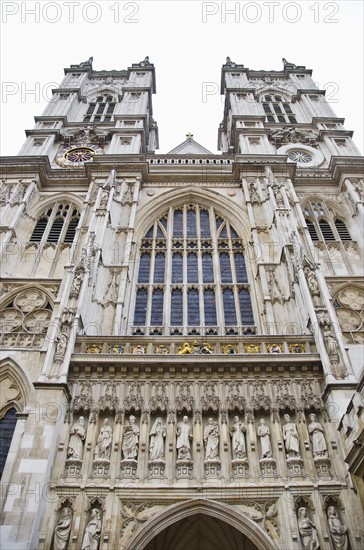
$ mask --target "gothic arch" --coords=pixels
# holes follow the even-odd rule
[[[336,216],[337,215],[344,220],[350,218],[350,212],[337,202],[329,198],[325,197],[325,195],[318,193],[313,194],[305,197],[301,202],[301,207],[303,211],[311,201],[319,201],[324,202],[326,206],[334,211]],[[326,216],[319,216],[320,219]]]
[[[48,289],[37,283],[28,283],[14,289],[5,295],[0,302],[0,309],[3,309],[9,303],[13,301],[16,295],[24,291],[33,289],[37,289],[45,294],[48,298],[53,310],[54,308],[54,303],[55,297]]]
[[[61,192],[63,193],[58,193],[46,198],[40,200],[38,204],[34,208],[32,215],[33,219],[38,219],[48,207],[52,207],[57,202],[65,202],[73,204],[81,213],[83,206],[83,200],[75,194],[67,192]]]
[[[113,88],[106,86],[100,89],[101,88],[99,88],[95,90],[91,88],[90,89],[86,94],[87,100],[88,102],[92,102],[96,101],[97,97],[107,95],[111,96],[115,102],[116,102],[120,101],[121,97],[121,96],[120,92],[119,92]]]
[[[256,92],[259,98],[260,103],[261,101],[261,97],[267,95],[280,95],[284,98],[286,102],[291,102],[291,98],[296,92],[296,87],[292,82],[291,84],[293,89],[291,91],[286,87],[275,84],[274,85],[270,84],[265,85],[261,88],[257,88]]]
[[[139,211],[136,217],[135,231],[136,242],[139,242],[147,231],[152,223],[166,212],[171,207],[176,208],[185,204],[196,202],[205,207],[213,207],[217,213],[230,221],[236,231],[239,233],[245,244],[249,242],[251,229],[249,220],[247,216],[239,206],[234,204],[231,200],[213,190],[197,189],[191,186],[189,186],[167,191],[151,201]]]
[[[241,514],[231,506],[218,502],[201,499],[194,499],[192,500],[170,506],[167,509],[152,517],[142,528],[130,542],[129,547],[135,550],[143,550],[147,545],[156,535],[173,524],[187,517],[197,514],[204,514],[220,520],[230,525],[247,537],[250,541],[254,543],[259,550],[277,550],[277,547],[260,526],[251,519]]]
[[[30,401],[31,395],[34,391],[33,385],[28,376],[25,372],[14,360],[9,357],[5,357],[0,362],[0,392],[2,395],[2,401],[0,411],[0,421],[11,408],[15,408],[17,412],[21,412],[26,408]],[[8,396],[8,400],[5,393],[9,391]]]

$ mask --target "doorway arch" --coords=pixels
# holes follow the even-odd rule
[[[134,550],[159,550],[158,546],[153,545],[153,539],[163,541],[163,536],[159,534],[168,529],[164,537],[166,541],[171,540],[178,529],[185,535],[187,525],[198,534],[198,520],[201,519],[201,526],[205,529],[212,525],[211,520],[215,526],[215,533],[226,534],[230,525],[230,549],[226,544],[222,546],[228,550],[277,550],[277,547],[260,526],[255,522],[230,506],[219,502],[195,499],[173,505],[151,518],[135,536],[128,547]],[[180,550],[177,545],[175,549],[169,546],[167,550]],[[239,539],[243,544],[237,546]],[[195,520],[190,516],[196,516]],[[187,518],[191,518],[190,523]],[[198,546],[195,550],[200,550]],[[203,545],[200,549],[204,550]]]

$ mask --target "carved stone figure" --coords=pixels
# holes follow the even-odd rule
[[[307,509],[305,507],[301,507],[298,511],[298,526],[299,532],[304,549],[305,550],[317,550],[319,547],[319,543],[316,528],[314,524],[310,519],[307,513]]]
[[[330,358],[330,359],[335,358],[338,356],[339,352],[339,347],[335,336],[331,329],[330,330],[329,326],[325,326],[323,332],[324,339],[328,354]]]
[[[317,420],[316,414],[311,413],[309,417],[311,421],[308,427],[308,431],[310,435],[310,439],[312,443],[312,448],[314,457],[319,456],[323,457],[327,457],[327,445],[325,440],[324,433],[323,429],[321,425]]]
[[[239,459],[246,458],[246,450],[245,439],[246,425],[240,420],[238,416],[234,416],[234,424],[230,427],[229,431],[232,438],[232,443],[233,459]]]
[[[131,204],[133,200],[134,188],[133,184],[129,183],[128,183],[121,203],[122,205]]]
[[[219,451],[219,432],[218,423],[211,418],[209,418],[208,423],[204,430],[205,455],[205,460],[211,460],[218,459]]]
[[[298,67],[293,63],[290,62],[285,59],[287,58],[282,58],[282,61],[284,65],[284,68],[292,68],[294,69]]]
[[[101,531],[101,512],[97,508],[93,508],[91,512],[91,517],[85,529],[81,550],[98,550],[99,546]]]
[[[317,305],[320,294],[319,286],[315,275],[313,270],[309,267],[307,265],[304,269],[304,272],[310,292],[312,296],[314,299],[314,303]]]
[[[328,523],[332,541],[335,550],[348,550],[348,540],[347,533],[348,529],[345,525],[341,523],[338,513],[335,507],[331,505],[328,507],[327,512]]]
[[[112,438],[112,429],[109,424],[109,420],[106,418],[102,426],[97,440],[97,444],[95,448],[94,459],[110,459]]]
[[[261,201],[257,191],[256,185],[254,181],[252,181],[251,183],[250,181],[249,187],[250,199],[252,203],[262,204],[261,203]]]
[[[284,207],[284,200],[281,192],[278,185],[274,184],[272,187],[272,189],[274,193],[277,205],[280,208]]]
[[[59,359],[59,358],[63,358],[65,354],[68,342],[68,331],[62,331],[56,338],[57,343],[56,346],[55,357]]]
[[[166,428],[161,417],[157,417],[150,431],[149,460],[164,460],[164,439],[166,436]]]
[[[79,294],[83,280],[84,276],[84,271],[83,269],[79,267],[77,270],[76,268],[75,271],[70,293],[71,298],[72,296],[77,297]]]
[[[258,435],[260,439],[261,449],[261,459],[267,458],[271,458],[272,457],[272,453],[270,437],[270,432],[269,428],[266,424],[264,419],[260,419],[260,424],[257,430],[257,435]]]
[[[286,455],[287,458],[300,457],[299,444],[299,439],[297,429],[295,423],[291,421],[289,414],[285,414],[284,417],[285,423],[283,427],[283,438],[285,443]]]
[[[67,451],[68,458],[74,459],[81,460],[83,455],[83,442],[86,436],[86,432],[85,421],[82,415],[76,423],[72,426],[71,430],[71,434]]]
[[[123,427],[123,437],[122,448],[124,459],[136,459],[138,455],[139,432],[139,428],[136,422],[135,416],[131,415],[129,418],[129,423]]]
[[[178,453],[177,460],[191,460],[191,451],[190,442],[193,436],[192,432],[192,428],[188,422],[188,417],[184,416],[182,422],[178,423],[177,428],[177,441],[176,445]]]
[[[53,546],[53,550],[65,550],[67,548],[71,530],[73,513],[71,508],[67,506],[62,509],[58,523],[54,531]]]

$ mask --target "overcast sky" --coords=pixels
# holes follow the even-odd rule
[[[321,88],[327,88],[327,95],[337,116],[346,118],[346,129],[354,131],[354,141],[363,152],[363,2],[349,0],[332,2],[308,0],[293,2],[267,0],[234,2],[164,1],[147,0],[135,2],[72,0],[14,2],[2,0],[1,72],[2,84],[2,112],[1,155],[16,155],[25,139],[24,130],[34,127],[34,115],[41,115],[46,105],[50,89],[63,79],[63,68],[94,57],[93,70],[125,69],[148,56],[156,69],[157,93],[153,98],[154,117],[159,125],[160,153],[165,153],[184,140],[187,132],[193,132],[195,140],[213,152],[217,152],[217,130],[223,116],[223,98],[218,91],[203,99],[203,84],[211,83],[210,89],[219,87],[222,65],[228,56],[234,61],[251,69],[278,70],[282,68],[282,57],[313,70],[313,78]]]

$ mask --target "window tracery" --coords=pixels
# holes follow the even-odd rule
[[[336,213],[329,209],[325,202],[320,200],[315,199],[308,202],[304,210],[305,219],[311,237],[313,241],[350,241],[351,237],[344,221]]]
[[[228,221],[218,216],[212,208],[208,209],[198,205],[185,205],[169,211],[168,215],[156,220],[143,239],[141,245],[132,334],[210,334],[225,333],[228,329],[230,334],[239,334],[241,325],[250,326],[254,323],[242,242],[237,233]]]
[[[30,241],[33,242],[66,243],[72,243],[74,239],[76,230],[80,217],[79,211],[71,204],[65,203],[57,203],[52,207],[47,208],[39,218],[31,236]]]
[[[98,96],[94,101],[89,103],[88,109],[84,118],[84,122],[110,122],[115,109],[116,103],[115,98],[108,94]]]
[[[272,94],[261,96],[261,102],[267,118],[267,121],[271,123],[298,123],[295,116],[288,101],[280,95]]]
[[[351,344],[360,344],[364,343],[364,290],[358,288],[354,286],[347,286],[338,292],[334,300],[334,306],[340,327],[347,342]]]

